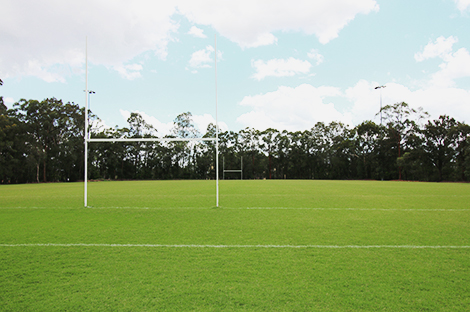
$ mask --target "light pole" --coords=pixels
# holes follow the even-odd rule
[[[380,90],[380,123],[382,126],[382,90]],[[374,88],[376,89],[382,89],[386,87],[385,85],[381,85],[383,86],[378,86]]]
[[[386,87],[385,85],[383,85],[375,87],[375,89],[380,89],[380,124],[382,127],[382,89]],[[381,179],[383,182],[383,166],[382,161],[380,161],[381,173]],[[380,148],[379,150],[379,155],[380,153]]]
[[[91,94],[95,94],[97,92],[90,90],[88,90],[88,111],[90,108],[90,96]],[[90,134],[88,131],[88,138],[90,138]],[[89,125],[89,119],[87,114],[87,117],[88,119],[87,120]],[[83,91],[86,92],[86,90]]]
[[[90,96],[91,94],[95,94],[97,92],[90,90],[88,92],[88,101],[89,99],[88,104],[88,109],[90,109]]]

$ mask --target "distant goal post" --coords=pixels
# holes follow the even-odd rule
[[[225,156],[223,159],[223,180],[225,180],[225,173],[240,173],[241,180],[243,180],[243,156],[241,156],[241,160],[240,169],[225,169]]]

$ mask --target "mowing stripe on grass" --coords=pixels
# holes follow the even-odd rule
[[[470,249],[470,246],[430,246],[408,245],[195,245],[193,244],[189,245],[183,244],[179,245],[159,244],[96,244],[74,243],[67,244],[59,243],[46,243],[42,244],[39,243],[35,244],[0,244],[0,247],[136,247],[159,248],[288,248],[297,249],[308,248],[331,249],[372,249],[385,248],[408,249]]]

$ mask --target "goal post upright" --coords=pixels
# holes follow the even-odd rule
[[[85,117],[84,138],[84,206],[87,207],[87,182],[88,160],[88,73],[87,40],[87,36],[86,38],[86,45],[85,68],[86,66],[85,73],[86,77],[85,82]]]
[[[217,38],[215,34],[214,37],[214,45],[215,73],[215,88],[216,120],[216,207],[219,207],[219,154],[218,150],[219,144],[218,135],[219,131],[218,118],[218,104],[217,83]]]

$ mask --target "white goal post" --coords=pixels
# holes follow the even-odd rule
[[[241,180],[243,180],[243,156],[241,156],[241,162],[240,169],[225,169],[225,157],[223,157],[223,180],[225,180],[225,173],[240,173],[241,175]]]
[[[88,109],[89,105],[88,100],[88,65],[87,42],[87,37],[86,40],[86,54],[85,67],[86,65],[85,74],[85,116],[84,145],[84,204],[85,208],[88,207],[87,201],[88,197],[88,190],[87,186],[88,178],[88,143],[99,142],[163,142],[186,141],[216,141],[216,164],[215,168],[216,176],[216,207],[219,207],[219,156],[219,143],[218,136],[219,132],[218,117],[218,106],[217,83],[217,43],[216,36],[214,36],[215,44],[214,48],[215,52],[215,92],[216,136],[215,138],[89,138],[88,133]]]

